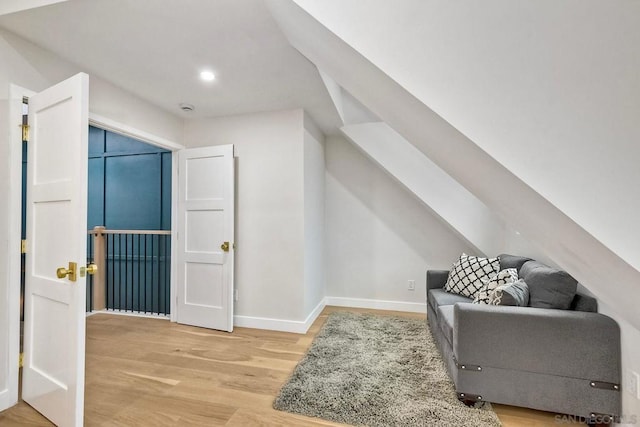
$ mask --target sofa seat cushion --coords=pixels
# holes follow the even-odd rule
[[[438,327],[445,338],[446,338],[450,345],[453,345],[454,314],[454,305],[446,305],[438,307],[437,313],[437,323]]]
[[[430,305],[432,310],[438,315],[438,307],[443,306],[452,305],[459,302],[471,303],[471,299],[460,295],[447,292],[443,289],[429,289],[428,296],[428,301]]]

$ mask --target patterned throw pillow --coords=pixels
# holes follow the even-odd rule
[[[493,277],[498,273],[499,267],[499,258],[487,258],[467,255],[463,253],[458,260],[453,266],[449,274],[445,287],[445,291],[465,296],[470,298],[474,298],[476,293],[482,288],[483,284],[482,279],[485,278],[489,279]]]
[[[516,280],[516,282],[504,285],[500,285],[489,294],[489,304],[494,305],[519,306],[527,306],[529,301],[529,288],[523,279]]]
[[[508,268],[498,272],[497,275],[491,278],[482,278],[483,285],[481,289],[477,292],[473,301],[474,304],[489,304],[489,296],[497,287],[513,283],[518,280],[518,273],[516,268]]]

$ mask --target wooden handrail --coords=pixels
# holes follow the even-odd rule
[[[97,227],[92,230],[88,230],[88,234],[132,234],[153,235],[171,235],[171,230],[116,230],[106,229]]]

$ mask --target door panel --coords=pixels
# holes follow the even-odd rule
[[[178,281],[177,322],[186,324],[229,331],[233,330],[233,270],[234,252],[233,248],[234,226],[234,178],[233,145],[183,150],[179,154],[178,257]],[[229,244],[228,252],[221,248],[225,241]]]
[[[80,270],[86,257],[88,100],[88,75],[79,74],[36,95],[29,98],[29,121],[31,137],[29,141],[27,183],[27,234],[28,248],[26,258],[24,359],[22,397],[29,404],[59,426],[81,426],[83,422],[85,335],[85,276]],[[68,267],[70,262],[76,262],[78,271],[76,281],[57,278],[56,271],[59,267]]]

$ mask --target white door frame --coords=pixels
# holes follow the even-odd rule
[[[7,365],[0,367],[6,377],[6,388],[0,391],[0,410],[15,405],[18,401],[18,382],[19,370],[18,366],[20,347],[20,287],[15,284],[20,284],[20,255],[19,250],[21,238],[21,203],[22,181],[22,159],[21,130],[19,125],[22,121],[22,104],[24,96],[32,96],[36,93],[13,84],[9,84],[9,124],[9,141],[4,141],[8,146],[9,168],[8,210],[8,236],[6,282],[7,307],[0,307],[0,311],[6,313],[8,321],[8,327],[6,331],[0,331],[7,334],[7,342],[6,355]]]
[[[2,311],[6,312],[9,320],[8,328],[7,363],[6,370],[7,388],[0,391],[0,410],[13,406],[18,402],[19,374],[18,366],[20,346],[20,287],[11,284],[20,282],[20,257],[19,248],[21,236],[22,147],[19,143],[21,139],[21,130],[19,126],[22,121],[22,101],[24,96],[33,96],[35,92],[10,83],[9,88],[9,141],[5,141],[8,145],[10,175],[8,205],[8,253],[6,277],[7,307],[0,307]],[[177,203],[173,202],[178,200],[178,164],[177,151],[186,147],[180,144],[108,118],[89,112],[89,124],[107,130],[143,141],[172,151],[172,230],[177,230]],[[177,261],[176,251],[177,245],[176,234],[172,231],[171,240],[172,253],[170,285],[170,298],[171,321],[175,322],[176,269]],[[0,369],[6,369],[1,365]]]
[[[170,322],[176,322],[176,311],[177,307],[176,303],[177,281],[177,238],[178,222],[177,217],[178,213],[177,209],[178,191],[178,151],[185,148],[183,145],[122,123],[90,112],[89,115],[89,124],[96,127],[142,141],[158,147],[172,151],[172,184],[171,195],[172,199],[171,210],[171,254],[170,277]]]

